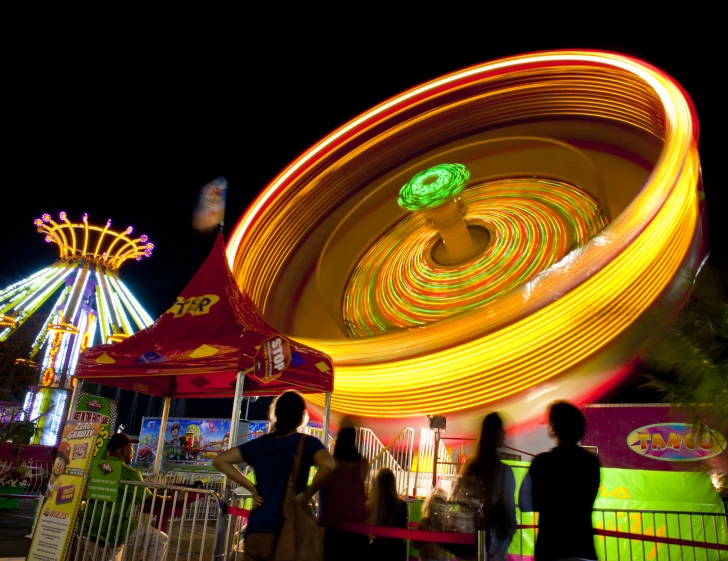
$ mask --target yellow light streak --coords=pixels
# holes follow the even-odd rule
[[[415,130],[441,115],[463,114],[471,107],[479,107],[478,119],[492,127],[517,119],[573,116],[601,120],[642,131],[662,140],[662,150],[649,178],[630,205],[599,235],[528,285],[531,290],[527,303],[520,293],[507,294],[486,308],[462,314],[413,330],[353,340],[297,339],[332,356],[336,370],[332,409],[341,413],[383,418],[398,418],[479,407],[507,398],[570,370],[604,348],[627,329],[660,297],[684,264],[698,225],[699,164],[695,117],[680,87],[662,72],[633,59],[609,53],[568,51],[519,56],[476,66],[443,77],[399,95],[352,120],[304,153],[271,183],[244,214],[230,239],[227,256],[237,281],[265,314],[275,282],[299,243],[319,217],[331,212],[347,193],[348,183],[323,180],[357,155],[386,145],[405,130]],[[311,401],[323,406],[324,397],[312,396]]]

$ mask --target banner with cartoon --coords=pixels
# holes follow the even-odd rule
[[[161,418],[143,417],[139,440],[133,466],[138,469],[152,469],[155,461],[158,442],[160,437],[164,439],[162,469],[176,471],[215,471],[212,465],[212,460],[216,455],[230,446],[230,419],[197,419],[169,418],[163,433],[161,429]]]
[[[86,412],[79,414],[80,418],[69,419],[64,427],[63,436],[58,448],[44,500],[40,510],[40,516],[34,530],[33,537],[27,561],[59,561],[64,559],[70,543],[72,529],[83,493],[88,467],[94,452],[97,438],[101,425],[108,422],[108,417],[98,413]]]

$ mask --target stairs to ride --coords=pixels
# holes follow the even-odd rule
[[[410,485],[411,478],[414,438],[414,429],[405,426],[398,434],[386,447],[370,429],[362,428],[357,428],[357,445],[360,452],[369,464],[369,473],[367,481],[369,484],[379,469],[386,467],[392,470],[396,478],[398,493],[402,494],[406,493]]]
[[[362,428],[357,429],[357,445],[361,454],[369,463],[369,474],[367,482],[370,483],[379,469],[387,467],[393,471],[397,482],[397,493],[411,495],[427,495],[432,489],[434,453],[436,439],[438,444],[437,465],[437,479],[446,487],[448,481],[456,480],[460,465],[453,461],[452,456],[442,441],[435,438],[435,433],[428,429],[421,429],[417,460],[413,462],[415,430],[406,426],[398,434],[386,447],[370,429]]]

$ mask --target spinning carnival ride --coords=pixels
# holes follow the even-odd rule
[[[44,234],[46,242],[55,243],[59,249],[59,261],[27,278],[0,291],[0,341],[8,338],[53,295],[60,290],[58,297],[34,342],[28,358],[19,358],[16,362],[39,368],[40,376],[39,385],[27,394],[24,409],[30,420],[37,420],[41,444],[55,445],[66,408],[68,392],[75,384],[74,373],[79,356],[88,347],[93,346],[97,331],[103,344],[117,342],[152,324],[152,319],[118,277],[118,270],[126,260],[151,256],[153,246],[145,234],[133,239],[131,226],[120,232],[112,230],[110,220],[103,226],[90,225],[86,214],[80,223],[70,223],[65,212],[60,212],[58,223],[47,214],[34,221],[39,233]]]
[[[428,414],[447,414],[449,433],[472,435],[484,410],[502,410],[524,431],[539,421],[547,404],[557,398],[586,403],[606,394],[624,379],[651,334],[679,307],[705,254],[700,219],[702,200],[697,144],[697,118],[688,97],[670,77],[643,62],[611,53],[560,51],[512,57],[455,72],[394,97],[351,121],[305,152],[268,185],[243,216],[229,242],[228,255],[233,274],[269,324],[332,357],[337,371],[331,411],[356,417],[386,439],[404,426],[424,426]],[[320,408],[324,399],[313,396],[311,401]]]

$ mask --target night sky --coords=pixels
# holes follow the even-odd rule
[[[330,31],[335,26],[317,25],[272,31],[265,40],[248,36],[221,38],[213,30],[195,30],[194,41],[180,32],[139,37],[106,37],[97,29],[92,40],[47,38],[48,43],[6,59],[4,116],[3,201],[3,243],[0,247],[0,287],[11,283],[54,261],[57,249],[44,243],[31,222],[43,213],[65,210],[73,221],[87,211],[90,220],[100,223],[111,217],[117,229],[133,225],[136,233],[147,233],[156,246],[152,258],[123,265],[122,277],[154,318],[166,310],[206,256],[215,236],[203,236],[191,228],[192,213],[201,186],[220,175],[229,179],[226,231],[228,235],[252,198],[297,155],[338,126],[377,103],[415,85],[463,67],[507,55],[556,48],[606,49],[642,58],[672,75],[693,97],[700,119],[700,149],[709,217],[712,254],[710,262],[726,276],[725,219],[720,215],[727,199],[720,165],[724,160],[722,101],[711,53],[701,38],[707,31],[695,28],[685,40],[657,30],[652,37],[628,30],[524,33],[505,41],[456,30],[452,41],[437,40],[437,35],[454,31],[434,28],[431,40],[372,38],[373,29],[362,32]],[[213,409],[188,404],[188,412],[207,416]]]

